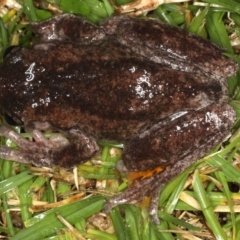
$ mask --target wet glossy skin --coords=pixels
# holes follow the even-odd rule
[[[19,151],[0,148],[0,155],[7,159],[49,166],[56,164],[68,167],[84,162],[99,150],[96,140],[106,140],[124,142],[123,162],[126,168],[133,171],[152,169],[159,166],[172,166],[157,179],[163,184],[170,180],[194,161],[203,156],[229,133],[235,119],[235,111],[226,103],[228,98],[226,78],[235,74],[238,66],[231,60],[222,55],[222,50],[209,42],[175,28],[157,22],[124,17],[110,18],[97,27],[79,18],[69,15],[63,15],[40,24],[33,24],[33,31],[41,37],[39,44],[29,49],[18,48],[13,50],[6,58],[0,70],[1,89],[0,94],[0,103],[5,113],[12,117],[15,121],[24,125],[26,131],[33,133],[36,143],[29,143],[5,126],[1,127],[0,134],[12,139],[23,149]],[[71,141],[67,146],[63,140],[49,141],[42,136],[41,130],[53,129],[61,132]],[[115,199],[105,208],[108,209],[120,202]]]

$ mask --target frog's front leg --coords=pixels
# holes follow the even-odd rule
[[[26,139],[16,132],[10,126],[6,125],[0,125],[0,135],[10,139],[18,145],[19,150],[14,149],[3,146],[0,149],[0,157],[7,160],[11,160],[23,163],[32,163],[37,166],[47,166],[58,165],[69,168],[73,166],[84,162],[95,154],[99,149],[95,139],[86,135],[81,131],[77,128],[73,128],[69,130],[61,131],[62,135],[58,134],[54,134],[48,139],[43,135],[42,131],[49,129],[54,129],[49,123],[45,122],[37,122],[26,125],[25,130],[31,134],[34,140],[35,141],[30,141]]]
[[[176,119],[170,120],[168,125],[164,126],[160,123],[154,125],[149,129],[138,136],[134,137],[126,146],[123,152],[123,161],[126,168],[130,171],[143,171],[156,168],[161,166],[164,171],[146,178],[140,179],[136,179],[130,187],[123,193],[109,200],[104,207],[105,211],[109,212],[112,207],[124,203],[132,203],[137,201],[141,201],[144,197],[151,196],[150,213],[154,221],[158,223],[157,213],[157,209],[159,192],[162,186],[170,181],[174,178],[196,160],[204,156],[210,150],[224,139],[229,133],[236,119],[236,114],[232,107],[226,104],[214,104],[205,108],[195,111],[190,112]]]

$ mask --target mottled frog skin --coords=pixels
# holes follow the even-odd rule
[[[158,188],[170,180],[224,139],[229,133],[236,117],[235,111],[227,104],[228,98],[226,78],[235,74],[238,68],[236,63],[222,54],[223,50],[208,41],[186,32],[181,29],[163,24],[155,20],[148,20],[126,17],[112,17],[102,22],[100,26],[96,26],[76,16],[64,14],[41,23],[32,23],[33,32],[40,37],[39,43],[29,48],[15,48],[9,53],[0,69],[0,104],[3,111],[34,136],[35,142],[28,142],[6,125],[0,126],[0,134],[13,140],[20,146],[19,151],[1,147],[0,154],[3,158],[23,162],[31,162],[36,165],[45,166],[59,165],[69,167],[85,162],[99,150],[98,139],[125,143],[122,159],[125,168],[130,171],[148,170],[161,166],[166,170],[158,176],[158,186],[152,184],[151,190]],[[111,199],[105,207],[106,212],[119,203],[133,201],[138,198],[130,188],[124,195]],[[41,132],[49,129],[61,132],[65,137],[61,139],[46,140]],[[150,186],[146,181],[144,186]]]

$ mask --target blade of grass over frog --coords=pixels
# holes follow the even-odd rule
[[[230,53],[233,53],[233,49],[231,45],[230,40],[227,33],[226,28],[223,22],[222,18],[225,13],[223,12],[209,12],[209,13],[207,16],[206,27],[208,31],[211,41],[215,43],[221,47],[225,49]]]
[[[31,218],[32,217],[32,213],[29,210],[29,208],[32,204],[32,194],[30,190],[29,192],[29,189],[33,182],[33,180],[32,178],[27,181],[26,181],[20,185],[19,184],[18,190],[19,188],[19,197],[20,203],[21,215],[23,222]],[[21,171],[23,171],[24,167],[23,163],[21,166]]]
[[[207,163],[216,168],[220,168],[222,173],[234,182],[240,183],[240,171],[233,166],[228,162],[219,156],[218,155],[214,155],[216,156],[212,156],[209,160],[208,158]]]
[[[155,12],[160,19],[165,22],[173,26],[177,26],[177,24],[170,14],[167,11],[164,6],[166,5],[160,5],[159,7],[155,9]]]
[[[173,212],[179,199],[179,197],[183,189],[188,177],[188,174],[186,174],[180,179],[180,183],[179,181],[178,184],[171,194],[164,208],[165,208],[165,211],[170,214]]]
[[[240,6],[238,2],[237,1],[229,0],[205,0],[203,1],[211,4],[215,4],[226,8],[233,12],[235,12],[239,14],[240,14]]]
[[[213,233],[217,240],[226,240],[228,239],[225,232],[222,229],[219,222],[214,213],[213,208],[210,202],[202,184],[199,174],[198,170],[197,169],[194,173],[193,178],[193,188],[197,199],[201,207],[201,209],[206,219],[206,223]]]
[[[23,2],[23,6],[24,12],[27,16],[30,21],[33,22],[34,20],[34,22],[38,21],[37,15],[34,7],[33,4],[32,0],[24,0]]]
[[[207,13],[208,15],[209,7],[207,7],[203,9],[198,15],[194,17],[189,26],[187,30],[188,30],[188,31],[201,36],[201,32],[205,24],[204,22],[206,18]]]
[[[30,171],[24,171],[17,175],[11,177],[7,179],[0,182],[0,196],[4,193],[14,188],[19,186],[21,184],[29,180],[34,177],[31,173]]]
[[[9,208],[7,202],[7,197],[4,193],[2,196],[2,203],[5,217],[6,225],[7,225],[9,230],[10,236],[14,236],[15,234],[15,230],[13,226],[12,218],[10,214]]]
[[[113,224],[117,237],[118,240],[131,240],[129,236],[128,235],[128,231],[126,229],[125,224],[120,212],[119,207],[115,207],[111,210],[110,214]]]
[[[234,236],[236,232],[236,224],[235,226],[236,222],[235,215],[233,207],[232,195],[229,189],[228,183],[226,178],[224,174],[220,172],[216,172],[215,174],[221,183],[222,184],[224,193],[227,199],[227,202],[230,209],[231,223],[232,221],[233,231],[232,230]]]
[[[52,209],[44,213],[37,215],[31,219],[25,222],[25,225],[30,226],[22,230],[18,233],[12,237],[12,240],[24,239],[25,240],[35,240],[39,239],[40,240],[55,233],[58,230],[63,228],[64,226],[58,219],[56,215],[58,213],[69,222],[73,224],[83,218],[87,218],[101,210],[104,202],[104,198],[100,196],[95,196],[60,207]]]
[[[98,230],[97,229],[89,228],[87,231],[87,233],[85,237],[88,239],[106,240],[118,240],[117,237],[112,234]]]

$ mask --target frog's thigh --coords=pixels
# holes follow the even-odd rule
[[[141,180],[137,178],[130,187],[124,192],[110,199],[105,205],[104,209],[107,213],[114,207],[120,204],[125,203],[134,202],[143,199],[144,196],[151,195],[150,210],[150,214],[155,223],[159,222],[157,215],[159,192],[161,187],[170,181],[184,170],[191,164],[199,158],[203,156],[212,148],[223,140],[229,132],[236,119],[236,114],[232,107],[226,104],[215,104],[195,112],[190,113],[176,120],[171,122],[168,126],[162,127],[162,124],[157,124],[147,131],[132,139],[125,147],[123,155],[123,160],[126,167],[130,170],[145,170],[153,168],[157,166],[169,166],[162,172]]]
[[[160,124],[155,125],[146,131],[132,139],[126,146],[123,153],[123,160],[125,165],[128,170],[133,171],[146,170],[155,168],[159,166],[171,166],[180,161],[186,161],[184,162],[195,160],[203,156],[211,149],[221,142],[230,131],[233,124],[236,118],[236,114],[232,107],[226,104],[214,104],[197,111],[193,111],[173,121],[171,121],[164,127]]]
[[[84,162],[89,159],[95,154],[99,151],[99,147],[95,139],[95,138],[83,133],[80,129],[76,128],[72,128],[72,129],[65,131],[60,131],[70,140],[70,144],[59,150],[60,151],[57,150],[52,153],[54,160],[54,164],[57,164],[66,167],[70,167]]]

